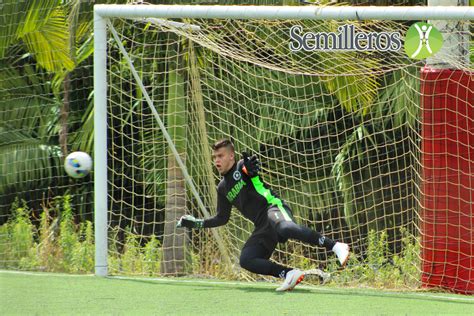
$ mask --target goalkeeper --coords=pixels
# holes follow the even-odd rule
[[[247,153],[243,153],[243,159],[236,161],[234,146],[230,140],[225,139],[217,142],[212,146],[214,164],[222,178],[217,188],[218,193],[217,212],[214,217],[206,219],[197,219],[190,215],[181,216],[176,227],[198,228],[210,228],[225,225],[229,220],[232,206],[236,207],[246,218],[253,222],[255,226],[254,230],[241,251],[240,262],[241,267],[254,273],[283,278],[285,282],[275,290],[280,291],[291,290],[302,281],[305,275],[304,271],[283,266],[269,260],[278,243],[283,243],[290,239],[296,239],[314,245],[320,246],[333,251],[336,255],[342,267],[346,265],[349,255],[349,247],[346,243],[337,242],[310,229],[296,224],[292,215],[290,208],[265,185],[258,174],[260,170],[260,163],[255,155],[250,157]]]

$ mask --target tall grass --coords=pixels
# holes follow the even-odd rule
[[[334,264],[329,266],[328,271],[334,274],[333,282],[339,285],[356,286],[366,286],[378,288],[387,288],[400,289],[407,288],[412,289],[420,287],[421,272],[420,242],[418,238],[412,235],[405,229],[401,229],[402,243],[402,248],[400,253],[395,255],[391,254],[388,246],[388,236],[386,231],[377,232],[373,230],[369,231],[367,242],[367,254],[365,258],[353,256],[349,259],[348,266],[345,270],[339,271],[338,266]]]
[[[76,273],[94,273],[94,249],[93,224],[89,221],[76,224],[70,195],[65,195],[54,199],[43,208],[36,221],[32,222],[33,212],[24,201],[15,201],[12,206],[12,216],[8,222],[0,227],[0,268]],[[347,269],[340,271],[334,259],[324,270],[333,274],[332,283],[337,285],[358,286],[363,285],[372,287],[393,288],[415,288],[419,286],[420,274],[420,244],[418,239],[405,230],[401,230],[402,248],[399,254],[391,254],[388,245],[388,234],[384,231],[377,232],[372,229],[368,235],[364,257],[351,256]],[[161,275],[162,247],[160,240],[154,236],[144,241],[129,228],[122,242],[112,228],[109,235],[109,254],[108,258],[109,270],[113,273],[154,276]],[[202,253],[190,250],[187,265],[187,272],[197,274],[213,274],[216,272],[200,265]],[[289,265],[304,269],[312,268],[310,261],[303,257],[296,257]],[[227,276],[218,274],[223,278]]]
[[[69,195],[65,195],[57,198],[45,205],[39,215],[39,223],[35,225],[31,221],[33,210],[29,209],[26,202],[16,200],[12,206],[12,215],[8,222],[0,227],[0,268],[49,271],[57,271],[75,273],[83,272],[88,273],[93,272],[94,266],[93,224],[89,221],[77,224],[75,223]]]
[[[38,219],[33,223],[31,219],[38,213],[29,208],[26,202],[16,200],[12,206],[12,215],[7,223],[0,227],[0,268],[9,269],[34,270],[55,272],[78,273],[94,273],[94,234],[93,223],[89,221],[76,223],[74,216],[71,195],[58,196],[48,203],[44,203]],[[117,234],[112,234],[111,248],[116,247],[115,251],[110,251],[109,258],[110,271],[127,274],[143,274],[152,276],[160,274],[160,265],[162,257],[161,243],[154,235],[143,246],[139,243],[139,238],[129,230],[126,235],[124,243],[119,245],[122,250],[118,251],[118,239]]]

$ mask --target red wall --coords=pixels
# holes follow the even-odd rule
[[[422,284],[427,287],[440,287],[461,293],[474,294],[474,74],[459,70],[425,69],[421,71],[422,131],[422,175],[421,198],[422,266]]]

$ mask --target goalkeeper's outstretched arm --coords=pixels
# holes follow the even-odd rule
[[[195,229],[216,227],[224,225],[229,221],[232,206],[228,203],[227,199],[220,194],[218,194],[217,213],[215,216],[207,219],[197,219],[191,215],[184,215],[178,220],[177,227],[195,228]]]

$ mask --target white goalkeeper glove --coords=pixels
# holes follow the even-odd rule
[[[199,229],[203,227],[203,224],[204,220],[202,219],[196,219],[194,216],[190,215],[183,215],[178,221],[176,227],[179,228],[183,227],[190,228]]]

